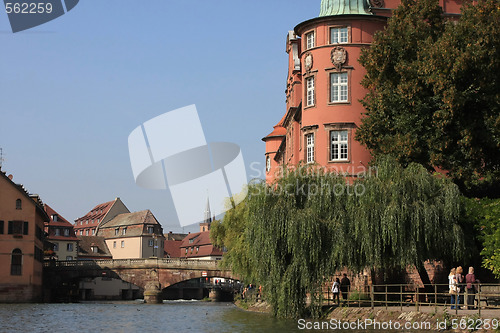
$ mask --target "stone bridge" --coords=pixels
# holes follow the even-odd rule
[[[161,290],[180,282],[203,277],[218,277],[239,280],[230,270],[221,269],[220,261],[212,260],[159,259],[151,258],[149,259],[126,259],[104,260],[62,261],[48,262],[44,263],[44,285],[46,289],[57,290],[65,284],[84,278],[106,277],[120,279],[138,286],[144,290],[144,301],[148,303],[161,303]]]

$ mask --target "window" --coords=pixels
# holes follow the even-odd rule
[[[315,35],[314,30],[313,32],[307,33],[306,36],[306,49],[310,49],[315,47]]]
[[[4,221],[0,221],[0,234],[4,234]]]
[[[199,250],[199,246],[196,247],[196,252],[200,251]]]
[[[124,248],[125,246],[125,241],[121,241],[121,247]]]
[[[266,159],[266,172],[269,172],[271,169],[271,161],[270,156],[267,156]]]
[[[70,230],[67,228],[65,228],[64,231],[64,236],[68,237],[70,234]]]
[[[148,241],[148,246],[151,247],[155,246],[154,245],[154,241],[155,240],[151,239]]]
[[[67,246],[67,250],[68,252],[72,252],[73,250],[73,243],[68,243]]]
[[[188,248],[185,249],[185,253],[187,256],[188,252]]]
[[[59,221],[58,220],[58,215],[57,214],[53,214],[52,216],[52,220],[55,222]]]
[[[57,242],[53,243],[54,245],[54,249],[53,247],[54,251],[58,251],[59,249],[59,243],[55,243]]]
[[[29,224],[28,222],[18,221],[9,221],[8,224],[8,234],[17,235],[28,235],[28,230]]]
[[[88,236],[89,236],[89,229],[86,229],[85,231],[85,235]]]
[[[314,104],[315,86],[314,77],[310,77],[306,79],[306,106],[313,106]]]
[[[149,226],[147,227],[147,231],[149,234],[153,234],[154,232],[154,227],[153,226]]]
[[[21,199],[17,199],[16,202],[16,210],[21,210],[22,208],[22,203]]]
[[[307,163],[311,163],[314,162],[314,134],[311,133],[306,135],[306,161]]]
[[[348,43],[348,28],[346,27],[336,27],[330,29],[330,40],[331,44],[335,44]]]
[[[83,236],[83,230],[80,230],[80,235]]]
[[[94,245],[92,245],[91,248],[91,252],[94,253],[98,253],[98,247]]]
[[[113,248],[116,248],[116,241],[113,241]]]
[[[119,228],[115,228],[115,235],[119,235]]]
[[[36,246],[34,248],[34,259],[39,262],[43,262],[43,250]]]
[[[122,229],[122,235],[126,235],[127,229],[126,227]]]
[[[22,251],[19,249],[15,249],[12,251],[11,258],[11,275],[22,275]]]
[[[348,160],[348,130],[343,130],[341,131],[330,131],[331,145],[331,155],[330,159],[333,161],[344,161]]]
[[[348,73],[333,73],[330,75],[331,81],[331,102],[348,102]]]
[[[56,236],[60,236],[60,229],[56,228],[54,230],[54,235]]]
[[[92,234],[94,237],[95,233],[95,229],[92,229]]]
[[[73,257],[72,256],[68,256],[67,255],[66,260],[73,260]]]

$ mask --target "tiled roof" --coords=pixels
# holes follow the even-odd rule
[[[171,240],[182,241],[188,234],[175,233],[169,232],[168,234],[164,234],[166,240]]]
[[[65,219],[52,208],[46,204],[44,206],[45,211],[49,217],[50,221],[45,223],[45,230],[48,234],[47,239],[50,240],[73,241],[77,241],[73,225]],[[69,229],[69,236],[64,236],[61,230],[61,235],[57,236],[54,233],[54,228]],[[57,221],[53,220],[54,215],[57,215]]]
[[[145,224],[159,224],[158,222],[150,210],[144,210],[139,212],[119,214],[103,226],[102,225],[101,229],[112,228],[134,225]]]
[[[180,246],[182,242],[181,240],[165,240],[164,245],[164,250],[166,254],[167,255],[171,258],[177,258],[181,257],[181,251]]]
[[[96,258],[113,258],[109,250],[103,237],[93,236],[79,236],[78,257],[81,258],[85,258],[89,259]],[[92,251],[92,246],[96,246],[98,250],[97,253]]]
[[[75,228],[79,229],[80,228],[86,228],[89,226],[97,226],[102,219],[113,205],[116,200],[115,200],[97,205],[85,215],[75,220]],[[85,225],[77,225],[82,221]],[[88,224],[84,222],[88,220]]]
[[[205,231],[207,232],[202,232],[190,234],[184,238],[180,246],[181,252],[181,257],[192,258],[196,257],[215,256],[219,256],[223,255],[223,251],[213,246],[210,240],[210,231]],[[188,252],[186,255],[185,250],[188,247]],[[192,252],[190,248],[194,248]],[[199,247],[198,251],[195,250]]]

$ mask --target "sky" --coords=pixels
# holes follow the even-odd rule
[[[43,25],[22,32],[12,33],[5,11],[0,10],[1,59],[0,64],[0,146],[3,150],[3,171],[14,175],[14,182],[23,184],[29,192],[39,194],[42,200],[71,222],[84,215],[96,205],[120,197],[131,212],[150,209],[167,232],[197,231],[198,225],[180,228],[169,192],[144,189],[135,184],[129,159],[128,136],[135,128],[151,118],[188,105],[195,104],[208,142],[233,142],[241,147],[249,179],[263,177],[265,145],[260,139],[269,133],[285,112],[285,88],[287,73],[286,34],[298,23],[318,16],[321,0],[235,0],[82,0],[75,8],[66,14]],[[205,207],[200,207],[200,221]]]

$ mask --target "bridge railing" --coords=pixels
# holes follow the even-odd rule
[[[85,268],[94,267],[106,267],[111,268],[124,267],[128,267],[132,268],[137,267],[150,267],[179,268],[202,269],[207,269],[211,270],[218,269],[219,260],[201,260],[191,259],[169,258],[139,258],[137,259],[115,259],[93,260],[72,260],[50,261],[44,262],[44,267],[51,268],[72,268],[87,267]]]

